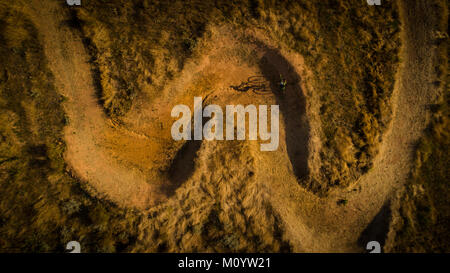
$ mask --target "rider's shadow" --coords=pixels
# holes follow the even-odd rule
[[[251,87],[247,85],[246,86],[246,82],[245,82],[241,83],[241,84],[237,86],[233,86],[233,85],[229,87],[239,92],[247,92]]]
[[[240,85],[236,86],[231,86],[229,87],[239,92],[246,92],[250,90],[257,94],[263,94],[271,92],[270,87],[270,82],[266,80],[263,76],[252,76],[248,78],[246,82],[242,82]]]

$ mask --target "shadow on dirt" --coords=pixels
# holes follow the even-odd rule
[[[365,249],[368,242],[375,241],[379,242],[382,248],[385,244],[386,239],[389,228],[391,217],[390,201],[387,201],[376,215],[371,222],[361,234],[358,240],[358,245]]]
[[[286,142],[288,155],[293,168],[294,173],[300,182],[304,181],[307,177],[308,173],[307,161],[308,157],[308,145],[309,125],[305,117],[305,100],[300,85],[301,78],[296,72],[293,66],[280,54],[278,50],[269,48],[262,46],[265,52],[259,63],[259,67],[265,79],[269,81],[271,89],[274,93],[282,114],[285,126]],[[281,92],[279,84],[280,80],[280,74],[287,80],[287,85],[285,91]]]
[[[163,188],[163,192],[168,196],[173,195],[176,189],[182,185],[189,177],[191,177],[195,169],[195,160],[197,153],[201,146],[202,141],[198,140],[189,140],[178,150],[168,171],[168,176],[170,180],[171,184]]]
[[[229,87],[239,92],[246,92],[250,90],[254,92],[256,94],[264,95],[265,94],[271,94],[270,83],[270,82],[266,80],[263,76],[252,76],[248,78],[246,82],[242,82],[240,85],[236,86],[231,86]]]
[[[202,143],[202,140],[187,140],[183,145],[177,152],[173,159],[167,172],[168,180],[169,178],[170,183],[166,185],[165,184],[161,191],[169,197],[173,195],[178,187],[179,187],[191,177],[195,170],[195,161],[197,157],[197,153],[201,147]],[[210,118],[206,118],[204,117],[201,124],[205,124]],[[202,108],[207,107],[206,101],[207,97],[205,97]],[[191,131],[191,136],[193,136],[195,132]]]

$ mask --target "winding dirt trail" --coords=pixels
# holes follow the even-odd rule
[[[401,20],[403,25],[401,58],[403,62],[397,79],[392,103],[393,107],[393,117],[390,127],[384,136],[380,151],[374,161],[374,167],[358,181],[356,190],[335,190],[326,198],[319,198],[299,188],[294,181],[289,181],[276,179],[278,173],[285,172],[274,170],[273,179],[265,178],[274,182],[273,189],[289,186],[285,191],[275,193],[272,201],[283,200],[276,207],[285,220],[288,233],[295,243],[296,251],[361,251],[367,241],[376,240],[384,246],[391,223],[395,222],[396,197],[409,175],[412,168],[414,146],[421,136],[430,119],[430,113],[427,107],[437,101],[440,90],[433,85],[435,77],[434,67],[438,63],[436,48],[433,44],[432,31],[437,23],[436,11],[424,0],[411,1],[399,0]],[[339,206],[336,201],[342,198],[348,199],[348,206]],[[385,249],[390,249],[388,244]]]
[[[61,9],[60,3],[53,1],[48,1],[44,4],[40,1],[34,0],[23,4],[30,6],[26,10],[33,22],[36,26],[42,39],[49,66],[55,77],[55,84],[60,93],[66,97],[68,102],[63,104],[69,119],[69,124],[65,129],[65,138],[67,146],[66,160],[77,176],[86,181],[92,186],[94,192],[100,197],[106,197],[113,200],[121,205],[133,205],[139,208],[146,208],[151,204],[150,200],[155,198],[155,190],[147,183],[146,178],[139,169],[122,165],[107,152],[108,146],[113,145],[115,137],[121,137],[138,138],[134,136],[126,136],[109,124],[97,101],[91,73],[91,68],[88,62],[88,55],[82,42],[70,29],[63,26],[68,17],[67,11]],[[150,150],[143,141],[134,143],[144,144],[134,149],[146,151]]]
[[[285,49],[272,47],[269,42],[255,34],[265,46],[254,46],[259,58],[264,57],[278,70],[297,78],[298,84],[290,95],[292,99],[283,101],[273,96],[255,98],[247,94],[237,94],[227,89],[232,84],[236,84],[257,73],[270,77],[273,73],[265,68],[226,66],[231,61],[225,60],[219,61],[206,57],[196,64],[188,65],[178,82],[174,82],[157,104],[161,105],[192,104],[192,92],[184,95],[175,94],[178,87],[192,84],[193,75],[201,76],[227,74],[225,81],[213,85],[221,96],[212,96],[211,102],[221,105],[232,104],[274,104],[278,102],[282,107],[283,122],[280,126],[280,145],[278,153],[261,153],[257,142],[249,144],[252,165],[255,170],[236,171],[245,181],[252,179],[257,181],[284,224],[285,236],[297,251],[317,252],[336,251],[361,251],[363,242],[374,239],[384,242],[390,223],[391,210],[395,212],[395,194],[400,190],[411,169],[413,148],[429,121],[427,106],[435,102],[439,91],[432,84],[436,59],[436,51],[432,44],[431,30],[436,22],[433,9],[427,6],[427,0],[406,1],[400,0],[403,48],[401,53],[403,61],[396,83],[393,100],[393,117],[390,127],[384,136],[380,151],[375,159],[373,169],[361,178],[355,189],[333,190],[328,198],[320,198],[299,187],[296,177],[305,173],[316,155],[318,125],[316,97],[306,90],[299,76],[306,73],[300,56]],[[61,25],[68,16],[55,1],[48,1],[45,6],[38,0],[22,2],[33,10],[29,14],[42,38],[46,55],[58,89],[68,100],[64,105],[70,121],[65,131],[67,147],[66,160],[77,175],[92,186],[92,191],[113,201],[122,206],[146,209],[169,198],[161,190],[161,183],[165,183],[171,179],[160,174],[168,158],[173,158],[176,151],[170,139],[170,127],[164,127],[164,136],[157,135],[157,124],[170,123],[170,108],[157,108],[152,111],[141,112],[125,119],[134,131],[117,126],[106,117],[96,99],[88,57],[81,39]],[[209,144],[189,149],[198,155],[198,159],[204,166],[217,149]],[[202,180],[209,171],[206,166],[192,170],[190,181],[194,184],[195,179]],[[348,206],[339,206],[336,201],[342,197],[348,200]],[[298,122],[287,118],[294,113],[300,118]],[[214,178],[214,173],[207,179],[221,182],[224,177]],[[308,158],[298,158],[296,154],[308,154]],[[251,178],[247,177],[249,172],[254,172]],[[239,177],[234,177],[231,181],[239,181]],[[233,56],[229,53],[218,57]]]

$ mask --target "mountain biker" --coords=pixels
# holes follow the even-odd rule
[[[284,94],[286,87],[287,83],[286,78],[285,80],[281,74],[280,75],[280,80],[279,85],[281,93]]]

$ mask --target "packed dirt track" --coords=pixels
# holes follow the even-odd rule
[[[430,28],[435,22],[433,9],[428,7],[426,0],[412,2],[399,0],[402,28],[401,67],[397,74],[392,102],[393,114],[389,127],[382,137],[382,142],[372,168],[350,187],[332,189],[327,196],[318,196],[307,189],[306,184],[312,183],[308,176],[318,171],[320,118],[318,117],[319,99],[304,80],[314,67],[306,67],[300,55],[271,41],[263,32],[257,29],[238,30],[225,24],[209,26],[197,47],[194,56],[185,65],[180,75],[167,82],[160,95],[150,103],[143,99],[137,99],[128,113],[119,121],[110,119],[104,112],[96,94],[89,55],[79,34],[65,25],[68,15],[55,0],[44,5],[39,1],[22,1],[19,5],[29,6],[25,10],[36,26],[59,92],[68,99],[63,104],[70,121],[64,132],[67,148],[65,159],[72,173],[86,184],[92,195],[114,202],[121,207],[138,209],[148,216],[141,224],[142,234],[137,252],[154,250],[145,241],[165,229],[179,237],[179,250],[193,251],[202,250],[202,246],[196,246],[197,237],[208,237],[205,233],[183,236],[184,229],[206,220],[217,229],[220,236],[235,230],[265,234],[265,243],[280,251],[309,252],[361,252],[368,241],[377,240],[388,252],[393,235],[399,196],[412,167],[414,146],[428,123],[430,116],[426,106],[436,103],[440,90],[430,82],[437,56],[433,49]],[[263,152],[259,149],[261,141],[174,141],[170,133],[172,123],[171,110],[175,105],[184,104],[192,108],[194,96],[202,97],[204,105],[216,104],[225,109],[225,105],[280,105],[280,144],[276,152]],[[284,95],[279,94],[277,83],[280,74],[284,75],[289,84]],[[231,224],[219,227],[214,224],[218,219]],[[336,200],[346,200],[347,205],[343,206]],[[209,248],[205,251],[220,251],[220,248]],[[265,233],[280,234],[273,238]],[[166,246],[170,251],[177,248]]]

